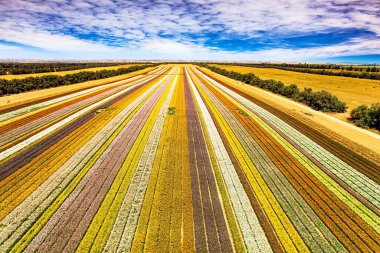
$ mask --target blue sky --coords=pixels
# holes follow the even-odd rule
[[[0,0],[0,58],[33,59],[143,59],[249,61],[337,62],[380,63],[380,0],[273,0],[269,1],[253,0],[228,1],[224,0],[173,0],[169,1],[81,0]]]

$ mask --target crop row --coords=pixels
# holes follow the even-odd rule
[[[216,127],[206,107],[191,78],[187,74],[187,79],[189,80],[197,102],[201,110],[203,116],[205,120],[205,124],[210,137],[211,142],[216,155],[217,162],[223,174],[232,203],[234,207],[234,212],[239,223],[248,252],[258,252],[263,251],[267,252],[271,251],[271,248],[257,217],[254,212],[247,195],[245,192],[228,154],[219,135]]]
[[[1,231],[1,235],[2,241],[9,239],[3,246],[8,247],[14,244],[18,240],[20,236],[24,234],[31,225],[38,229],[28,233],[37,233],[42,224],[36,223],[36,219],[48,221],[43,216],[50,217],[54,211],[73,190],[78,183],[105,149],[132,117],[134,112],[139,108],[146,99],[163,81],[160,81],[150,88],[127,106],[103,128],[72,157],[59,169],[38,188],[23,202],[16,208],[1,222],[8,226]],[[122,109],[124,105],[120,105]]]
[[[320,145],[331,152],[335,155],[349,164],[354,168],[360,171],[378,183],[380,174],[379,166],[375,164],[372,160],[376,161],[375,154],[369,150],[361,146],[349,141],[343,137],[338,135],[334,132],[303,117],[298,117],[298,115],[289,110],[273,105],[273,103],[258,96],[253,93],[248,94],[240,90],[236,86],[232,85],[223,77],[218,77],[218,81],[233,91],[246,98],[262,108],[270,112],[289,124]],[[210,77],[209,71],[205,71],[204,69],[200,69],[201,72]]]
[[[82,180],[77,187],[81,189],[77,194],[70,195],[64,202],[61,207],[57,210],[37,236],[32,240],[41,243],[37,248],[48,250],[59,251],[66,250],[70,251],[78,246],[82,237],[96,214],[102,214],[98,209],[102,203],[106,203],[104,198],[111,195],[116,187],[112,187],[119,182],[117,175],[121,175],[129,167],[124,165],[124,160],[133,153],[132,150],[135,142],[140,135],[141,130],[157,102],[167,87],[163,85],[150,97],[125,126],[93,165],[90,170]],[[62,236],[60,234],[64,227],[65,232]]]
[[[98,101],[127,88],[132,87],[137,84],[142,82],[144,80],[140,80],[137,82],[129,82],[117,85],[79,97],[52,107],[50,107],[28,116],[4,125],[0,127],[0,132],[1,136],[0,141],[0,147],[16,139],[22,135],[25,140],[25,136],[35,134],[38,128],[45,128],[74,113]]]
[[[29,139],[36,135],[38,133],[52,125],[56,125],[60,126],[61,121],[65,122],[64,119],[86,109],[86,107],[91,107],[95,102],[102,103],[111,96],[123,91],[127,91],[131,89],[158,77],[154,76],[150,78],[140,78],[142,79],[134,82],[127,82],[127,84],[121,84],[101,90],[60,104],[56,106],[48,108],[37,113],[32,114],[15,121],[13,121],[0,127],[0,143],[1,149],[5,149],[3,145],[8,144],[15,146],[14,140],[22,136],[22,140]],[[81,115],[81,114],[75,116],[75,118]],[[74,118],[70,118],[71,121]],[[17,141],[21,143],[21,140]]]
[[[240,159],[241,165],[245,171],[246,176],[251,176],[246,173],[252,173],[255,168],[253,161],[249,158],[249,154],[244,150],[243,143],[240,142],[239,137],[236,133],[238,133],[238,128],[236,128],[236,125],[231,125],[231,120],[226,113],[227,109],[221,106],[220,102],[214,95],[210,93],[201,86],[200,86],[205,94],[204,99],[206,96],[217,109],[217,110],[212,111],[216,114],[220,114],[224,121],[219,121],[222,126],[223,131],[227,131],[224,133],[233,140],[235,141],[235,143],[228,141],[234,150],[237,154],[245,156],[245,161]],[[266,216],[268,217],[272,224],[275,233],[285,248],[285,251],[292,250],[296,250],[297,246],[294,244],[295,240],[291,239],[292,235],[297,237],[299,235],[293,230],[292,232],[292,226],[287,223],[287,231],[281,232],[284,230],[282,222],[286,224],[286,220],[282,221],[278,219],[279,215],[284,217],[284,213],[283,213],[281,208],[278,207],[274,209],[278,204],[275,200],[271,200],[272,205],[268,205],[268,203],[264,196],[260,196],[259,190],[256,188],[254,191],[259,200],[259,204],[262,206]],[[302,247],[303,242],[299,237],[298,244]],[[261,176],[255,171],[256,176],[260,181]],[[252,188],[252,178],[249,178],[251,186]],[[236,148],[241,149],[237,152]],[[266,185],[260,186],[266,188]]]
[[[132,89],[125,89],[127,90],[122,90],[91,105],[79,111],[60,121],[38,133],[19,143],[4,151],[0,153],[0,156],[4,159],[27,147],[48,135],[59,129],[62,131],[70,131],[67,126],[63,128],[66,124],[76,119],[73,123],[68,126],[74,127],[72,126],[76,125],[73,129],[87,121],[94,116],[94,112],[102,105],[108,102],[114,102],[122,95],[127,96]],[[21,159],[17,159],[20,161],[16,164],[8,164],[4,163],[4,171],[8,171],[8,168],[17,169],[17,166],[21,161]],[[10,174],[2,172],[3,177]],[[65,136],[64,134],[60,133],[59,136]],[[23,158],[22,162],[26,162]],[[56,136],[59,131],[56,131]],[[48,147],[47,145],[43,146]],[[25,157],[25,154],[22,155]],[[26,156],[30,156],[29,154]]]
[[[359,169],[355,166],[363,161],[359,155],[348,159],[338,147],[331,148],[335,140],[323,141],[318,129],[310,134],[305,122],[291,118],[290,114],[230,86],[197,67],[160,67],[146,76],[141,76],[69,95],[28,106],[31,111],[21,109],[9,114],[0,123],[0,190],[0,252],[225,252],[380,252],[379,189],[377,181],[368,178],[370,163],[365,163]]]
[[[218,115],[218,124],[220,124],[235,154],[238,154],[237,158],[245,173],[251,185],[263,208],[265,213],[272,224],[273,228],[285,250],[297,250],[298,247],[301,250],[307,251],[307,248],[281,207],[259,173],[246,152],[230,127],[224,118],[220,113],[219,110],[206,94],[203,97],[207,102],[211,108],[212,113]]]
[[[228,94],[233,97],[238,101],[238,104],[243,104],[248,107],[248,111],[252,110],[252,113],[254,113],[271,124],[278,129],[280,133],[286,132],[287,135],[292,141],[298,144],[302,134],[295,130],[293,131],[299,133],[299,139],[290,135],[289,131],[285,132],[286,130],[287,128],[291,128],[287,124],[268,112],[261,108],[256,105],[250,101],[225,87],[211,80],[215,85]],[[331,185],[335,186],[336,191],[340,192],[343,198],[349,200],[353,203],[352,206],[355,210],[356,207],[363,211],[361,214],[368,215],[370,218],[365,218],[366,216],[362,217],[367,220],[371,220],[375,216],[370,212],[366,211],[367,207],[364,207],[362,203],[358,203],[359,201],[353,198],[353,196],[349,194],[345,190],[329,177],[327,175],[321,174],[322,177],[325,178],[326,184],[328,187]],[[354,178],[361,182],[364,188],[368,190],[369,193],[374,192],[371,196],[371,199],[375,201],[374,206],[377,202],[377,198],[379,186],[375,183],[354,169],[352,167],[350,170],[351,175],[350,182]],[[316,167],[308,158],[304,157],[304,154],[298,154],[302,159],[311,166],[315,168]],[[311,146],[315,149],[319,146],[315,143],[311,142]],[[268,130],[278,135],[271,127],[268,127]],[[308,140],[308,138],[304,135],[302,140]],[[292,145],[288,144],[289,148],[295,149]],[[329,162],[333,163],[334,161],[332,158]],[[314,157],[315,159],[319,161],[318,157]],[[320,171],[320,168],[317,168],[316,171]],[[363,192],[365,190],[359,190],[359,192]],[[328,169],[333,167],[324,167]],[[341,159],[335,158],[336,161]],[[324,149],[320,147],[321,151]],[[325,149],[324,152],[328,152]],[[330,156],[334,156],[331,153]],[[356,177],[352,177],[353,174]],[[306,153],[310,155],[307,151]],[[371,189],[369,188],[374,187]]]
[[[16,206],[41,184],[56,170],[65,162],[65,157],[69,157],[75,155],[76,151],[101,129],[104,125],[120,112],[121,110],[135,99],[137,99],[148,86],[130,94],[134,96],[128,96],[126,100],[119,105],[115,104],[119,107],[114,109],[111,108],[105,112],[98,115],[92,120],[84,124],[73,132],[73,134],[67,136],[62,140],[54,144],[52,147],[35,158],[30,162],[8,177],[4,180],[0,182],[0,186],[2,187],[2,193],[0,198],[1,202],[1,217],[14,207]]]
[[[234,131],[238,139],[243,146],[248,155],[276,197],[282,207],[297,229],[298,233],[302,236],[304,240],[313,250],[318,252],[319,248],[327,249],[332,246],[341,252],[342,248],[337,241],[331,234],[324,225],[300,196],[269,158],[264,151],[252,137],[257,136],[257,133],[249,133],[253,128],[249,124],[249,118],[240,115],[230,104],[230,111],[217,100],[213,95],[206,91],[224,117],[230,126]],[[218,97],[228,104],[228,102],[220,96]],[[329,249],[334,251],[334,248]]]
[[[139,112],[133,117],[131,122],[142,124],[142,127],[128,154],[125,159],[122,166],[111,187],[104,199],[89,227],[84,238],[81,243],[79,249],[89,249],[96,250],[104,247],[114,225],[116,225],[115,221],[118,217],[122,205],[126,201],[127,192],[131,190],[134,174],[139,173],[138,162],[143,152],[149,137],[148,133],[152,131],[153,126],[152,122],[155,120],[168,92],[171,92],[167,88],[172,79],[170,78],[159,88],[159,92],[154,95],[150,100],[146,102]],[[129,131],[126,125],[125,131]],[[122,141],[122,131],[120,134]]]
[[[233,117],[224,116],[229,119],[231,126],[237,134],[237,136],[260,172],[266,182],[275,195],[287,215],[296,227],[298,232],[313,251],[318,251],[318,246],[326,250],[329,246],[329,242],[340,251],[342,250],[334,237],[328,231],[325,226],[313,212],[279,170],[283,165],[283,161],[279,163],[275,160],[271,161],[262,148],[270,155],[277,152],[276,150],[268,150],[262,140],[265,140],[269,137],[260,136],[260,133],[252,132],[254,128],[250,123],[249,117],[242,119],[235,112],[235,116],[243,126],[238,123],[233,123]],[[223,113],[223,108],[219,110]],[[261,143],[260,147],[257,142]],[[241,137],[239,138],[239,131]]]
[[[123,202],[118,213],[110,235],[108,239],[104,250],[109,251],[126,252],[130,250],[135,231],[137,226],[138,218],[140,214],[150,176],[152,171],[155,157],[157,152],[159,139],[163,128],[166,113],[169,106],[169,103],[173,94],[176,81],[175,80],[161,108],[156,121],[153,126],[145,147],[137,166],[127,193],[125,194]]]
[[[185,94],[187,117],[187,122],[189,145],[189,158],[192,187],[195,226],[196,246],[197,250],[202,251],[207,248],[211,251],[216,251],[229,252],[233,249],[228,234],[228,230],[220,199],[217,195],[216,179],[212,169],[211,163],[202,131],[200,121],[190,89],[186,78],[185,81]]]
[[[275,154],[279,152],[275,150],[273,151],[271,151],[267,154]],[[365,231],[369,231],[372,230],[367,227],[368,228],[363,230]],[[251,126],[250,126],[246,129],[255,129]],[[251,135],[253,136],[260,136],[257,134],[258,133]],[[351,213],[349,212],[351,211],[352,214],[352,212],[351,210],[349,210],[348,211],[346,207],[346,212],[347,212]],[[376,238],[376,235],[374,234],[372,234],[373,238]],[[264,139],[259,137],[258,137],[257,140]],[[303,189],[302,192],[306,192],[304,191],[308,189]],[[361,223],[365,227],[366,227],[365,224]],[[354,217],[354,221],[358,219],[357,218],[355,219]],[[235,106],[238,106],[238,104],[235,104]],[[335,202],[336,204],[336,201],[332,202],[334,203]],[[332,217],[334,216],[329,215]],[[356,230],[354,233],[355,234]],[[239,101],[241,101],[240,99]],[[247,110],[246,108],[245,110]]]
[[[193,242],[192,215],[192,208],[183,209],[185,204],[187,206],[191,205],[191,197],[189,198],[189,190],[184,197],[183,189],[189,189],[190,182],[188,168],[187,168],[187,175],[183,173],[185,168],[183,168],[184,160],[182,155],[186,150],[187,146],[185,140],[181,138],[186,132],[183,112],[184,107],[183,94],[179,91],[183,90],[183,81],[180,75],[175,89],[175,93],[169,105],[172,111],[166,111],[166,115],[156,156],[152,170],[152,177],[147,189],[146,198],[143,203],[134,240],[132,246],[132,252],[146,251],[149,252],[155,251],[164,252],[189,252],[194,246]],[[188,230],[181,231],[182,227],[189,228],[189,224],[192,227]],[[171,158],[176,154],[176,159]]]

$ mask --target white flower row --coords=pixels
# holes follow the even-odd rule
[[[109,238],[104,249],[104,252],[130,252],[131,247],[138,221],[150,176],[159,142],[167,111],[170,102],[179,76],[177,75],[167,97],[166,98],[153,127],[133,177],[120,209]]]
[[[272,252],[271,247],[256,215],[235,169],[216,127],[201,97],[187,71],[186,70],[186,75],[192,89],[197,102],[203,115],[207,130],[210,136],[211,143],[215,152],[216,158],[226,184],[227,188],[243,237],[248,252]]]
[[[142,95],[125,108],[104,127],[73,156],[62,166],[55,172],[40,186],[27,198],[0,222],[6,226],[0,232],[0,251],[6,252],[29,228],[62,192],[89,161],[99,149],[111,136],[114,132],[127,118],[135,109],[140,104],[163,82],[161,81],[150,88]]]

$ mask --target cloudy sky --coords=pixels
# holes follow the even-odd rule
[[[256,0],[170,0],[166,1],[116,0],[0,0],[0,58],[55,59],[172,59],[195,60],[245,60],[268,61],[303,61],[380,62],[380,0],[273,0],[268,1]]]

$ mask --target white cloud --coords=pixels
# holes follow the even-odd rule
[[[211,48],[196,44],[183,43],[166,39],[162,40],[154,40],[141,44],[134,48],[127,48],[106,54],[100,54],[96,57],[103,58],[107,58],[130,59],[149,59],[172,60],[213,60],[236,61],[311,61],[323,58],[341,56],[376,54],[380,54],[380,42],[375,40],[353,40],[347,43],[343,43],[332,46],[317,47],[305,49],[276,49],[255,51],[239,52],[232,52],[220,50],[216,48]]]
[[[177,57],[182,56],[194,56],[198,53],[200,52],[204,53],[208,53],[209,49],[199,45],[187,43],[182,43],[175,41],[167,39],[161,39],[157,40],[152,40],[142,44],[140,48],[140,50],[145,52],[147,53],[160,54],[164,56],[166,55],[177,56]]]
[[[163,40],[154,40],[144,43],[132,48],[108,48],[107,51],[94,51],[90,50],[84,51],[79,54],[76,52],[50,52],[38,53],[17,47],[11,46],[0,46],[0,54],[5,58],[45,58],[68,59],[139,59],[144,60],[148,59],[169,60],[209,60],[232,61],[292,61],[299,62],[316,60],[320,58],[355,55],[364,55],[373,53],[380,54],[380,41],[355,40],[333,46],[317,47],[306,49],[277,49],[242,52],[231,52],[219,50],[215,48],[210,48],[200,45],[188,43],[185,44],[180,42],[165,39]]]
[[[95,52],[102,51],[106,53],[112,50],[112,48],[97,43],[81,40],[71,36],[65,35],[56,35],[45,33],[11,31],[7,30],[0,33],[0,40],[9,40],[16,43],[25,44],[29,46],[40,48],[47,50],[56,51],[82,52]]]
[[[85,57],[108,57],[169,58],[204,59],[214,57],[225,59],[235,57],[241,59],[276,58],[280,60],[286,57],[296,58],[305,57],[321,57],[352,54],[373,54],[379,52],[380,20],[378,14],[380,4],[378,0],[357,1],[353,0],[276,0],[272,1],[250,0],[233,1],[229,0],[191,0],[189,5],[180,0],[172,1],[75,0],[43,1],[13,0],[0,6],[0,40],[14,42],[40,48],[46,51],[45,56],[60,55],[67,57],[79,53]],[[219,33],[219,37],[227,39],[236,37],[265,39],[269,38],[273,40],[287,36],[297,36],[322,32],[330,32],[335,29],[361,29],[375,33],[371,38],[352,39],[338,45],[295,50],[291,49],[277,48],[255,52],[231,52],[205,46],[207,39],[207,33]],[[96,34],[102,38],[95,38],[96,42],[85,36],[75,38],[75,33],[86,34]],[[112,37],[113,41],[113,47],[109,46],[107,39]]]

